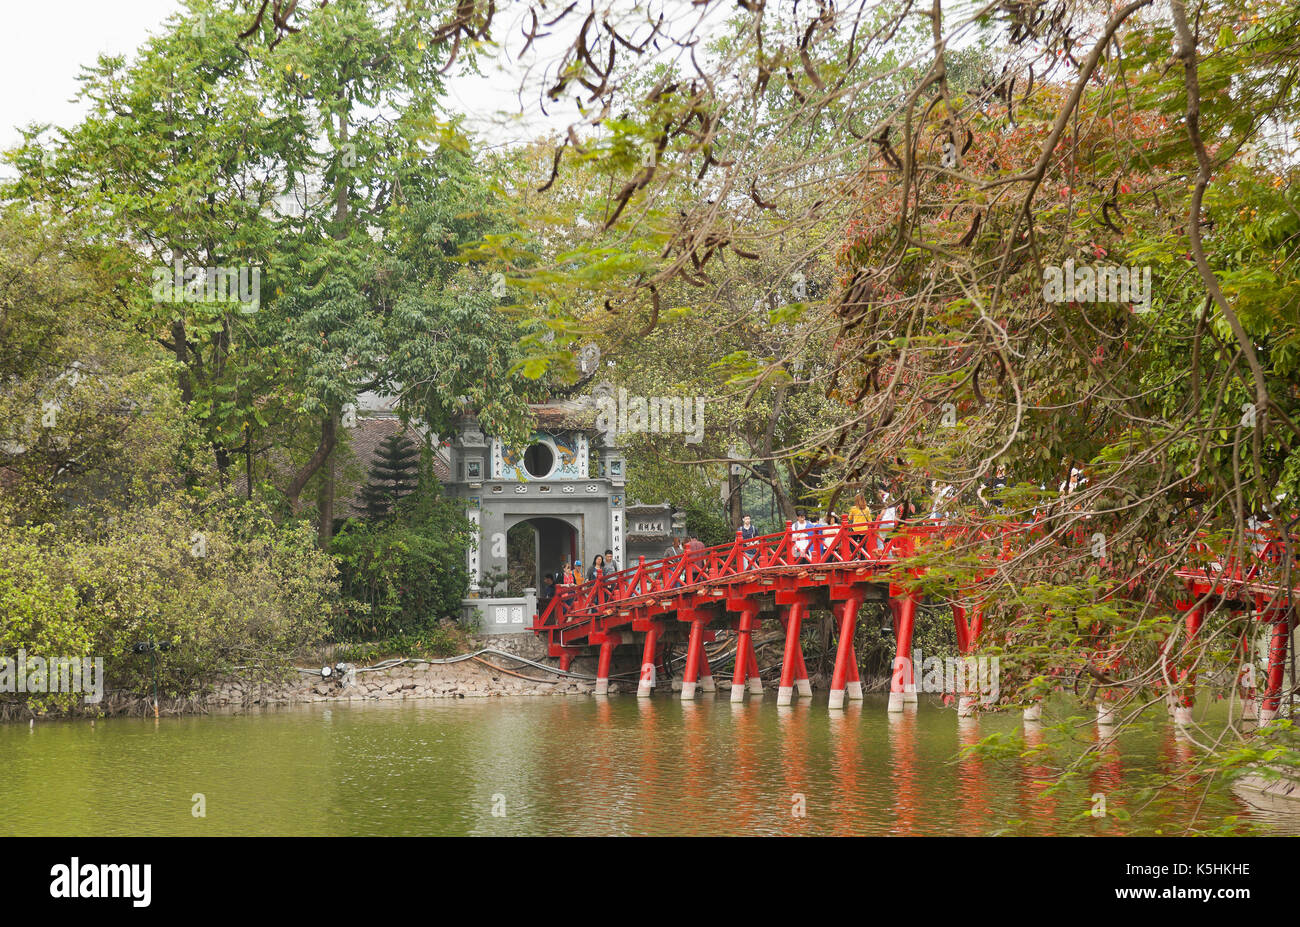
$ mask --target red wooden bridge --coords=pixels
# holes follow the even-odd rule
[[[916,553],[957,554],[977,546],[986,553],[981,577],[993,574],[998,561],[1008,561],[1043,527],[1039,524],[965,526],[939,522],[912,523],[902,526],[877,522],[862,526],[817,526],[797,530],[788,522],[784,532],[730,543],[648,562],[577,585],[561,585],[532,625],[566,671],[575,657],[599,647],[596,693],[606,694],[615,649],[639,644],[642,655],[638,696],[650,696],[662,661],[661,643],[684,636],[688,643],[680,696],[685,700],[716,689],[704,646],[721,630],[735,631],[736,649],[730,700],[763,694],[753,642],[764,621],[778,621],[785,635],[777,704],[812,695],[799,634],[810,609],[832,610],[839,630],[829,701],[831,709],[863,696],[853,639],[860,605],[867,601],[886,601],[892,613],[896,655],[890,687],[889,711],[897,711],[917,697],[911,654],[913,629],[925,573]],[[1261,719],[1275,717],[1280,701],[1290,632],[1295,620],[1289,591],[1278,583],[1279,575],[1293,582],[1282,560],[1289,555],[1284,542],[1260,539],[1244,562],[1215,560],[1207,548],[1196,552],[1205,563],[1176,571],[1188,594],[1177,606],[1184,611],[1187,642],[1194,640],[1213,604],[1251,612],[1273,626]],[[936,597],[951,606],[960,654],[972,654],[982,630],[982,616],[971,589]],[[1190,721],[1195,665],[1166,672],[1172,709],[1179,721]],[[973,694],[959,697],[959,712],[974,710]],[[1241,680],[1251,709],[1256,695],[1250,680]],[[1036,717],[1036,706],[1029,707],[1026,717]]]

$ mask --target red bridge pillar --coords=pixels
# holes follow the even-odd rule
[[[661,627],[659,623],[655,621],[646,632],[637,694],[639,698],[650,697],[656,681],[656,653]]]
[[[699,684],[702,691],[708,693],[716,692],[716,686],[706,652],[701,638],[701,645],[699,649]]]
[[[703,647],[704,629],[711,616],[705,612],[680,610],[679,618],[690,621],[688,652],[684,669],[681,696],[682,700],[690,700],[695,698],[701,667],[707,667],[707,661],[704,656]]]
[[[752,639],[752,633],[757,622],[758,604],[752,600],[746,599],[733,602],[729,600],[727,608],[740,611],[736,642],[736,654],[730,700],[734,702],[743,702],[747,680],[752,684],[757,682],[757,694],[761,695],[762,691]]]
[[[1174,701],[1174,722],[1179,725],[1188,725],[1192,723],[1192,710],[1194,703],[1196,679],[1192,649],[1201,628],[1205,606],[1201,604],[1193,604],[1185,613],[1186,641],[1184,647],[1185,655],[1178,670],[1178,685]]]
[[[973,652],[982,629],[983,619],[981,608],[977,605],[969,608],[954,599],[950,604],[953,615],[959,652],[964,659]],[[974,667],[968,663],[961,675],[963,680],[968,685],[966,690],[958,694],[958,717],[971,717],[974,713],[977,697],[969,688],[969,684],[976,675]]]
[[[862,600],[857,597],[851,596],[842,601],[839,625],[839,638],[829,697],[829,708],[834,709],[842,708],[844,704],[846,686],[849,682],[850,671],[854,677],[853,685],[854,691],[850,697],[861,699],[861,684],[856,679],[856,657],[853,641],[856,628],[857,613]]]
[[[1271,614],[1272,628],[1268,657],[1267,688],[1259,716],[1261,723],[1275,720],[1280,705],[1291,629],[1291,617],[1289,612],[1276,608]]]
[[[914,622],[919,593],[905,590],[891,585],[890,609],[893,613],[896,638],[896,656],[894,660],[888,708],[890,712],[901,712],[905,703],[915,703],[917,699],[915,683],[915,669],[912,665],[911,648]]]
[[[784,620],[786,635],[780,685],[778,692],[778,705],[791,705],[794,690],[797,685],[800,696],[811,697],[811,689],[803,657],[800,639],[803,617],[807,609],[806,601],[800,595],[788,605]],[[782,598],[778,592],[778,604]]]
[[[614,650],[621,641],[621,635],[617,632],[608,632],[603,635],[600,645],[596,680],[594,694],[599,696],[608,694],[609,678],[611,663]]]
[[[1242,720],[1258,720],[1257,688],[1255,682],[1255,662],[1249,627],[1242,633],[1239,643],[1242,664],[1238,674],[1238,693],[1242,703]]]

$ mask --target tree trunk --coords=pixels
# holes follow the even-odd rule
[[[322,480],[318,497],[318,509],[319,515],[318,534],[319,544],[322,549],[328,549],[333,533],[333,525],[335,506],[335,459],[331,450],[322,466]],[[337,417],[331,415],[332,429],[337,430]]]
[[[329,459],[336,444],[336,417],[332,410],[321,422],[321,437],[317,448],[309,460],[293,478],[286,490],[286,494],[296,514],[300,507],[299,498],[303,489],[311,478]]]

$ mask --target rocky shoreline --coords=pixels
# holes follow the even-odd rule
[[[295,677],[280,683],[231,676],[216,680],[208,693],[186,699],[162,699],[157,714],[170,717],[307,704],[514,697],[587,696],[595,694],[595,657],[576,660],[572,668],[575,676],[552,674],[540,667],[511,659],[508,653],[544,665],[553,665],[540,641],[513,636],[480,638],[471,642],[475,651],[487,648],[498,652],[448,663],[416,658],[395,658],[371,667],[357,666],[324,678],[318,670],[299,667]],[[22,703],[13,702],[0,706],[0,721],[52,720],[81,717],[147,717],[155,713],[152,697],[128,691],[108,691],[100,703],[61,713],[35,714]],[[633,663],[622,668],[616,666],[608,690],[611,695],[636,693],[637,683]],[[662,680],[658,691],[680,692],[681,679]],[[724,677],[715,680],[720,693],[730,690],[730,680]],[[815,689],[823,688],[829,681],[815,674],[812,683]],[[887,678],[870,682],[887,685]],[[776,689],[774,678],[765,688]]]
[[[594,693],[594,682],[563,677],[546,680],[544,671],[526,665],[507,668],[509,672],[497,670],[473,659],[447,664],[414,662],[381,669],[356,668],[355,681],[322,678],[314,674],[302,673],[299,679],[280,687],[250,686],[238,680],[231,680],[218,685],[209,702],[213,707],[359,701],[518,696],[581,695]],[[506,661],[502,657],[490,661],[499,666]]]

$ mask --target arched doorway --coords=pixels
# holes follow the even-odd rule
[[[579,532],[577,526],[562,518],[543,516],[514,518],[507,530],[507,572],[511,579],[512,593],[514,584],[524,577],[530,577],[529,585],[541,589],[541,576],[561,572],[566,558],[571,562],[579,558]]]

